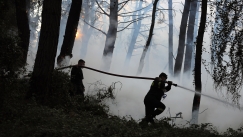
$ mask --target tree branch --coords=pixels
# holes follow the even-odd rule
[[[133,11],[129,12],[121,13],[117,15],[120,16],[123,14],[127,14],[136,12],[144,9],[150,6],[150,5],[147,6],[138,10]]]
[[[97,1],[97,0],[96,1],[96,2],[98,6],[104,13],[106,15],[109,17],[110,15],[104,11],[102,7],[101,7]]]
[[[145,17],[141,18],[139,18],[135,20],[134,19],[131,23],[129,20],[130,23],[122,29],[117,31],[118,32],[122,31],[132,24],[133,23],[140,20],[144,19]],[[127,23],[128,23],[128,22],[127,21]]]
[[[131,0],[126,0],[128,1],[125,1],[121,3],[120,4],[124,3],[126,4],[123,4],[120,8],[120,10],[119,8],[117,12],[118,12]],[[118,4],[118,5],[119,5],[119,4]]]
[[[105,32],[93,26],[84,20],[84,22],[90,26],[91,27],[99,31],[105,35],[107,35]]]

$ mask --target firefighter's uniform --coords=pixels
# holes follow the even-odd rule
[[[165,110],[166,106],[160,101],[166,91],[167,93],[171,88],[171,84],[168,84],[168,86],[165,86],[165,81],[161,81],[161,80],[158,76],[152,83],[149,91],[145,97],[144,99],[146,119],[148,123],[149,122],[154,123],[154,121],[153,119],[155,116],[160,114]]]

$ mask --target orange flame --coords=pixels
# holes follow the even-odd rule
[[[79,32],[79,29],[76,33],[76,35],[75,39],[78,39],[82,37],[82,33]]]

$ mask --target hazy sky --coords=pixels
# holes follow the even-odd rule
[[[84,77],[84,84],[86,88],[86,94],[90,94],[93,88],[91,85],[89,92],[89,84],[100,80],[103,83],[108,86],[112,84],[112,82],[121,82],[122,84],[121,91],[119,83],[116,86],[116,105],[110,101],[106,101],[110,108],[110,113],[123,117],[124,116],[130,116],[137,120],[142,119],[145,115],[145,109],[143,101],[144,97],[148,91],[152,81],[150,80],[129,79],[105,75],[97,72],[86,69],[83,69]],[[199,112],[205,111],[199,115],[199,123],[212,123],[216,127],[218,131],[225,131],[229,127],[236,129],[241,126],[243,126],[243,112],[219,102],[202,96]],[[164,24],[168,23],[167,16],[168,12],[164,12],[165,18],[165,22],[166,23],[160,24],[156,23],[155,27],[163,29],[161,29],[154,31],[153,39],[154,43],[159,45],[152,48],[149,57],[149,72],[144,72],[139,76],[156,77],[162,72],[168,73],[168,67],[166,67],[168,60],[168,50],[167,46],[168,42],[168,26]],[[159,116],[156,118],[166,117],[175,116],[175,113],[182,112],[183,119],[176,119],[176,124],[184,125],[190,121],[194,93],[176,87],[172,87],[171,91],[167,93],[167,97],[163,102],[166,106],[166,110]],[[131,29],[118,33],[118,34],[115,46],[110,72],[120,74],[131,75],[135,76],[142,51],[142,48],[135,51],[130,62],[130,67],[124,69],[123,66],[125,60],[126,50],[129,44],[131,36]],[[99,32],[95,31],[89,42],[87,55],[85,59],[86,63],[86,66],[97,69],[100,69],[101,57],[102,57],[105,41],[105,36]],[[182,4],[185,1],[173,0],[173,6],[176,12],[174,19],[174,54],[175,58],[178,45],[178,41],[180,22],[181,18]],[[202,93],[224,100],[221,94],[216,92],[213,87],[213,82],[211,77],[205,70],[202,64]],[[75,42],[73,50],[73,57],[70,61],[70,64],[76,64],[79,59],[81,46],[82,37],[79,37]],[[172,79],[169,75],[168,79],[182,86],[192,89],[194,89],[193,81],[193,77],[190,79]],[[209,52],[210,36],[207,32],[204,36],[204,46]],[[60,34],[63,35],[65,28],[65,19],[61,23]],[[158,3],[164,8],[167,9],[167,0],[162,0]],[[139,40],[143,41],[139,42],[138,46],[144,46],[147,39],[143,39],[140,35]],[[32,52],[36,52],[34,47],[36,46],[36,39],[32,38],[32,42],[34,43],[30,49]],[[203,58],[208,60],[211,56],[207,53],[203,53]],[[151,20],[150,18],[142,21],[143,24],[149,24]],[[80,20],[79,33],[82,33],[81,30],[83,24]],[[29,58],[29,64],[33,64],[33,58]],[[62,43],[62,37],[59,41],[59,47]],[[239,103],[243,105],[243,99],[241,99]],[[60,50],[56,53],[59,54]],[[106,25],[104,28],[108,28]],[[227,91],[221,91],[224,93]],[[130,4],[130,9],[132,9]]]

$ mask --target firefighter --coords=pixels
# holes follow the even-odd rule
[[[81,95],[84,99],[84,94],[85,88],[83,84],[83,78],[84,80],[82,69],[81,70],[82,66],[85,66],[85,61],[81,59],[78,61],[78,65],[77,66],[73,66],[71,70],[71,78],[72,88],[72,92],[70,94],[71,96],[76,95]]]
[[[144,120],[148,123],[154,124],[154,118],[158,115],[160,114],[165,110],[166,106],[160,101],[166,91],[167,93],[171,88],[172,82],[170,81],[166,82],[167,76],[165,73],[161,73],[158,78],[157,76],[154,81],[152,83],[150,87],[150,89],[146,95],[144,99],[145,109],[145,115],[146,115]],[[169,85],[165,86],[165,84],[166,83]]]

